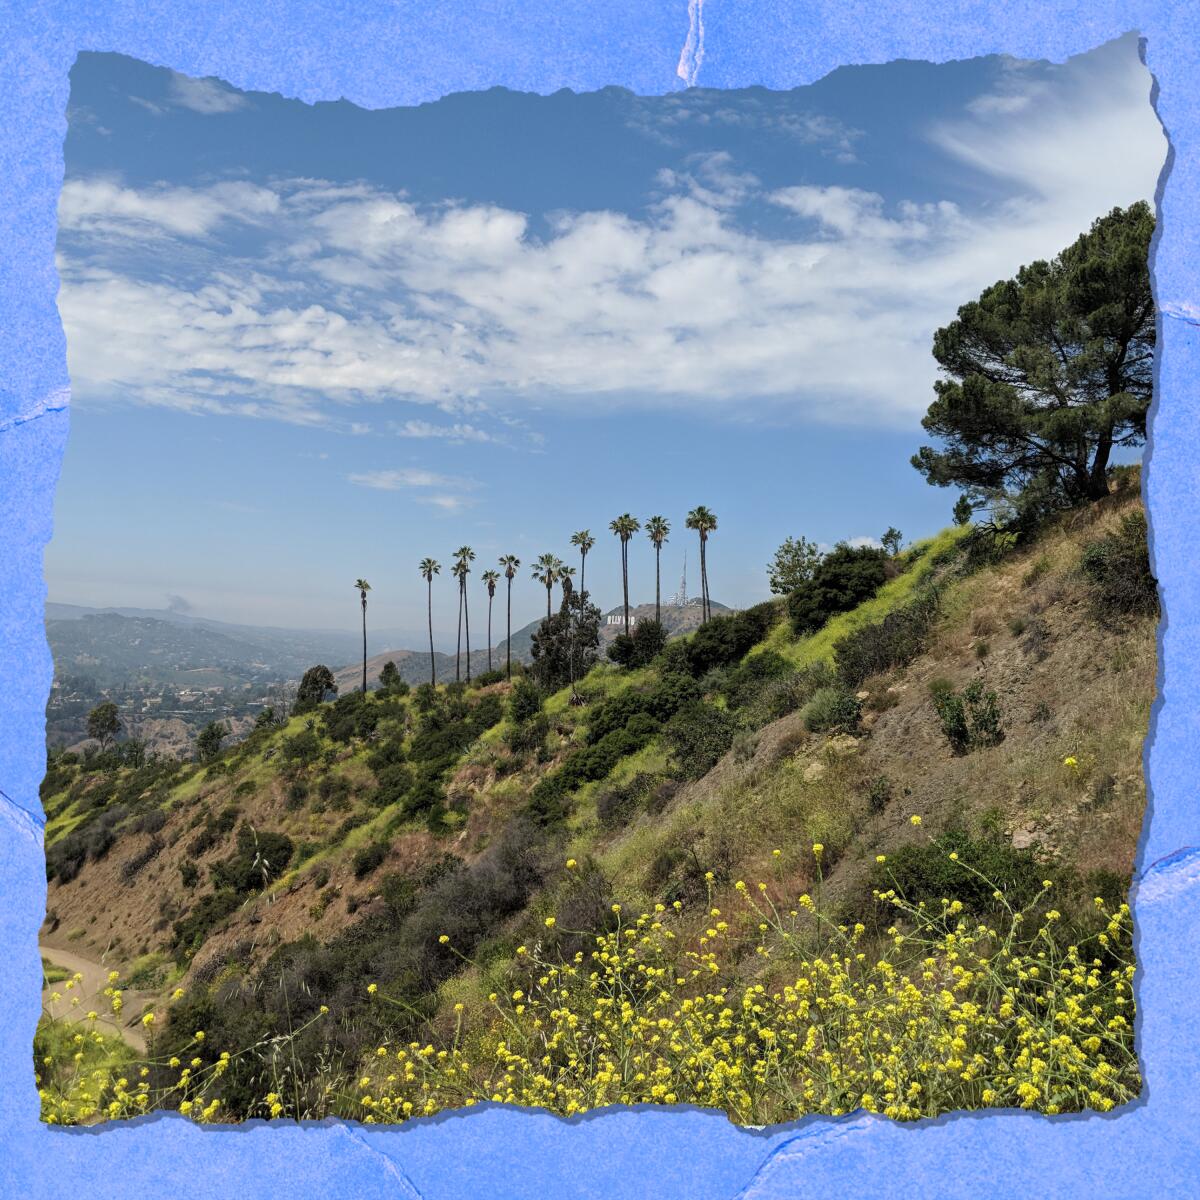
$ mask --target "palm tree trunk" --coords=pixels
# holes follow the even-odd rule
[[[512,578],[509,577],[507,583],[507,607],[506,630],[506,678],[511,682],[511,596]]]
[[[586,567],[586,551],[581,551],[580,591],[582,596],[586,591],[585,577]]]
[[[458,623],[456,654],[456,666],[455,681],[459,683],[461,676],[462,625],[463,594],[462,596],[462,583],[460,578],[460,585]]]
[[[661,568],[660,564],[661,556],[661,545],[656,542],[656,610],[655,619],[656,623],[661,623]]]
[[[706,540],[702,532],[700,543],[702,592],[702,622],[706,623],[709,617],[708,585],[706,569]]]
[[[623,601],[624,605],[624,633],[628,637],[630,632],[629,611],[628,568],[628,540],[622,539],[622,546]]]
[[[432,622],[432,577],[428,582],[428,613],[431,667],[431,686],[436,686],[436,667],[434,653],[434,648]]]
[[[469,627],[469,602],[466,590],[466,579],[465,574],[462,583],[465,626],[466,654],[466,680],[469,684],[471,678],[470,648]]]
[[[547,620],[551,619],[552,611],[552,583],[547,583]]]
[[[366,614],[367,606],[364,598],[362,605],[363,650],[362,692],[365,697],[367,690],[367,644],[366,621]]]
[[[487,642],[488,648],[487,652],[488,672],[490,673],[492,669],[492,613],[493,597],[489,592],[487,628]]]

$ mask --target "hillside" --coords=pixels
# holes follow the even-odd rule
[[[163,1052],[206,1028],[212,1046],[241,1045],[285,1019],[274,998],[284,981],[291,1027],[302,1054],[333,1056],[354,1077],[378,1044],[447,1036],[460,1003],[485,1039],[490,993],[511,990],[525,954],[569,957],[618,925],[611,913],[680,905],[679,937],[703,939],[708,912],[739,911],[742,880],[763,880],[762,894],[781,910],[813,891],[826,911],[880,939],[890,919],[871,893],[900,876],[911,900],[961,894],[985,916],[992,894],[929,858],[931,836],[991,870],[1015,905],[1049,877],[1056,906],[1083,931],[1094,895],[1114,907],[1124,898],[1146,797],[1140,761],[1155,683],[1155,615],[1114,611],[1113,589],[1097,599],[1105,564],[1125,562],[1141,501],[1127,480],[1111,498],[1059,519],[1028,544],[978,560],[957,528],[907,553],[874,596],[804,637],[793,632],[782,602],[718,618],[639,671],[600,665],[584,680],[582,706],[559,693],[518,712],[508,685],[344,699],[255,734],[210,765],[153,763],[136,771],[54,758],[43,789],[50,879],[44,954],[59,946],[121,965],[140,988],[184,989],[160,1035]],[[721,961],[738,985],[777,980],[769,950]],[[251,1077],[234,1071],[220,1086],[229,1112],[256,1112]],[[589,1105],[556,1092],[540,1103]],[[383,1006],[365,992],[370,981],[391,999]],[[310,1025],[324,1003],[333,1025]],[[301,1116],[329,1111],[311,1097]]]

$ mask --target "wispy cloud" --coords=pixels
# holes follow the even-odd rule
[[[863,189],[798,184],[767,189],[728,154],[702,156],[659,178],[655,203],[641,216],[600,210],[556,214],[546,236],[532,235],[528,215],[490,204],[422,204],[372,185],[306,180],[184,188],[132,188],[110,179],[74,179],[64,188],[61,301],[76,396],[124,398],[196,411],[236,412],[306,424],[329,423],[340,405],[423,402],[448,420],[397,419],[391,431],[404,438],[486,442],[494,407],[575,407],[582,399],[614,409],[684,409],[733,419],[907,425],[928,405],[934,371],[929,339],[965,299],[1027,261],[1056,253],[1105,209],[1152,195],[1167,145],[1149,104],[1150,77],[1126,44],[1061,68],[1007,72],[1002,86],[930,129],[929,140],[979,186],[980,204],[915,203]],[[790,214],[785,232],[764,233],[739,215],[749,202]],[[178,257],[157,244],[150,265],[132,234],[179,241]],[[717,115],[741,97],[705,96],[709,119]],[[242,235],[249,228],[259,249],[247,259]]]
[[[177,73],[172,73],[165,97],[159,102],[135,95],[128,97],[131,101],[159,116],[165,115],[173,108],[184,108],[205,115],[217,115],[231,113],[243,108],[248,104],[248,97],[232,89],[218,80],[211,78],[196,79]]]

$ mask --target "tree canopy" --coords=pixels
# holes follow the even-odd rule
[[[94,707],[89,713],[87,719],[87,728],[88,736],[100,742],[102,748],[115,738],[122,728],[117,705],[110,701],[105,701]]]
[[[797,538],[789,537],[779,546],[772,561],[768,566],[768,579],[771,592],[775,594],[786,595],[796,590],[801,584],[810,580],[823,555],[817,545],[803,537]]]
[[[932,485],[961,487],[977,503],[1002,492],[1018,498],[1018,511],[1036,503],[1044,509],[1078,504],[1108,494],[1107,472],[1115,449],[1144,443],[1151,390],[1156,321],[1147,260],[1155,219],[1148,203],[1140,202],[1098,218],[1089,230],[1049,262],[1040,260],[1021,268],[1015,278],[995,283],[958,311],[957,319],[934,334],[933,353],[945,376],[934,384],[936,396],[921,424],[942,443],[941,448],[923,446],[911,461]]]
[[[337,686],[332,673],[327,666],[321,664],[309,668],[305,673],[298,688],[292,711],[296,714],[310,711],[325,700],[327,695],[337,693]]]

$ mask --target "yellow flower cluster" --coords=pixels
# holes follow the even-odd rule
[[[683,1103],[719,1107],[740,1123],[772,1123],[814,1111],[840,1115],[860,1108],[906,1121],[960,1108],[1025,1107],[1051,1113],[1092,1108],[1106,1111],[1138,1094],[1140,1083],[1132,1048],[1131,923],[1126,905],[1111,913],[1094,949],[1057,945],[1050,933],[1060,914],[1053,910],[1041,917],[1032,938],[1021,913],[1009,912],[1001,927],[966,919],[961,902],[946,900],[935,913],[905,903],[891,891],[878,896],[898,910],[881,954],[868,955],[865,927],[836,925],[816,911],[809,896],[787,912],[742,885],[744,936],[719,919],[689,940],[682,935],[683,917],[662,905],[596,938],[593,951],[559,962],[528,948],[519,961],[531,980],[505,1001],[495,994],[472,1035],[464,1036],[461,1018],[452,1041],[382,1048],[360,1082],[356,1117],[389,1122],[488,1100],[542,1107],[565,1116],[610,1104]],[[758,979],[737,982],[735,967],[752,949],[766,965]]]

